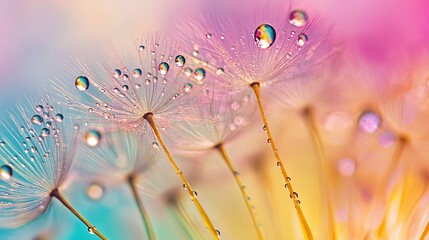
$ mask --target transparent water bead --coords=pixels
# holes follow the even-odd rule
[[[169,64],[165,62],[161,62],[158,67],[158,71],[163,75],[167,74],[169,70]]]
[[[303,47],[308,41],[308,37],[305,33],[301,33],[298,37],[297,41],[297,45],[301,47]]]
[[[33,115],[33,118],[32,116],[31,120],[34,124],[41,125],[43,122],[43,118],[39,115]]]
[[[262,24],[256,28],[254,35],[255,42],[257,43],[257,46],[263,49],[269,48],[274,42],[276,38],[276,32],[274,28],[271,25],[267,24]]]
[[[98,145],[100,141],[102,136],[100,132],[99,131],[94,129],[91,129],[86,132],[84,139],[87,146],[94,147]]]
[[[358,123],[359,127],[360,130],[369,133],[373,133],[377,131],[380,128],[381,124],[381,117],[376,113],[372,111],[364,111],[359,117]]]
[[[142,70],[138,68],[137,68],[135,69],[134,69],[133,73],[133,77],[136,78],[140,77],[142,74]]]
[[[196,69],[195,69],[194,73],[194,77],[197,81],[201,81],[205,78],[206,72],[203,68],[198,68]]]
[[[58,114],[55,115],[55,120],[58,122],[62,122],[64,118],[63,114],[58,113]]]
[[[179,67],[185,66],[183,65],[187,62],[186,61],[185,57],[181,55],[177,55],[175,58],[175,65]]]
[[[87,77],[83,76],[80,76],[76,78],[75,82],[75,86],[78,90],[82,91],[86,91],[88,89],[89,85],[89,81]]]
[[[302,27],[306,24],[308,20],[308,16],[305,11],[301,10],[295,10],[291,12],[289,16],[289,23],[294,26],[297,27]]]
[[[0,168],[0,177],[4,180],[8,180],[12,178],[13,172],[12,168],[8,165],[2,165]]]

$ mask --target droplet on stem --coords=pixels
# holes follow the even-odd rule
[[[257,46],[263,49],[269,48],[274,42],[276,38],[276,32],[274,28],[271,25],[267,24],[262,24],[256,28],[254,35],[255,42],[257,43]]]
[[[87,77],[83,76],[80,76],[76,78],[75,82],[75,86],[78,90],[82,91],[86,91],[88,89],[89,85],[89,81]]]

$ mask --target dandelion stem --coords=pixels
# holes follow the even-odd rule
[[[170,210],[174,217],[177,221],[176,221],[182,228],[185,233],[188,237],[187,239],[203,239],[200,232],[198,230],[193,223],[191,219],[182,208],[178,202],[177,199],[173,199],[173,200],[169,202]]]
[[[314,115],[313,109],[309,106],[304,109],[303,113],[306,120],[307,126],[310,132],[314,146],[316,147],[318,156],[321,164],[322,170],[322,184],[325,190],[324,194],[327,205],[328,217],[328,229],[329,239],[335,240],[336,238],[335,230],[334,226],[335,226],[333,214],[333,208],[330,200],[330,196],[328,186],[329,179],[326,177],[330,175],[329,170],[326,166],[325,151],[320,133],[317,127]]]
[[[234,167],[227,153],[224,148],[223,144],[222,143],[215,146],[215,147],[219,152],[227,165],[233,176],[238,186],[239,187],[245,202],[251,216],[259,239],[263,239],[263,238],[256,215],[256,214],[250,201],[250,197],[240,177],[238,172]]]
[[[420,240],[424,240],[428,234],[429,232],[429,222],[428,222],[420,238],[418,239]]]
[[[153,130],[161,146],[175,171],[186,189],[191,200],[197,209],[201,216],[206,226],[211,233],[214,239],[219,239],[218,232],[214,227],[209,217],[200,203],[197,198],[196,194],[191,187],[173,158],[164,143],[160,133],[156,124],[152,113],[146,113],[143,118],[149,123]]]
[[[313,239],[312,234],[304,215],[300,207],[298,200],[294,191],[289,177],[287,174],[286,170],[282,161],[279,154],[270,130],[264,110],[261,99],[260,92],[260,85],[257,81],[251,84],[251,86],[255,94],[257,101],[260,113],[264,126],[271,147],[277,161],[277,164],[280,169],[291,197],[299,219],[301,226],[305,239]]]
[[[108,239],[104,236],[88,221],[75,209],[72,206],[64,197],[58,190],[59,189],[54,189],[50,194],[51,197],[55,197],[56,198],[68,209],[82,222],[88,227],[88,231],[93,233],[97,235],[100,239],[105,240],[107,240]]]
[[[152,240],[156,239],[156,237],[151,223],[149,217],[145,208],[142,200],[137,190],[135,180],[136,175],[131,174],[128,178],[128,183],[132,191],[135,200],[140,212],[143,222],[147,238]]]

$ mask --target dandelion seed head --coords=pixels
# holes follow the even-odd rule
[[[180,48],[159,35],[143,35],[141,39],[136,40],[136,46],[128,47],[119,55],[115,49],[111,50],[111,55],[100,60],[95,64],[80,60],[76,60],[67,66],[66,75],[53,81],[55,92],[63,97],[70,110],[76,112],[76,116],[82,119],[105,124],[122,128],[131,128],[136,129],[140,132],[144,132],[146,128],[143,116],[147,113],[152,113],[161,126],[181,117],[180,112],[184,112],[187,108],[185,103],[192,100],[194,93],[206,79],[206,73],[204,67],[196,68],[192,61],[188,61],[180,52]],[[80,84],[76,86],[77,90],[69,87],[70,80],[75,78]],[[81,84],[83,78],[88,80],[88,84]]]
[[[34,99],[28,99],[28,105],[35,106],[30,109],[25,107],[21,104],[10,114],[10,121],[2,122],[3,129],[0,134],[1,143],[0,150],[1,175],[0,192],[0,226],[5,227],[17,227],[27,223],[41,215],[48,208],[51,201],[50,192],[60,187],[64,182],[72,162],[74,153],[73,142],[69,142],[76,135],[74,130],[63,121],[56,121],[56,116],[64,114],[62,106],[52,105],[54,101],[47,95],[38,100]]]

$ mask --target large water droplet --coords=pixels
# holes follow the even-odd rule
[[[78,90],[83,91],[87,90],[89,86],[89,81],[87,77],[83,76],[80,76],[76,78],[75,82],[75,86]]]
[[[206,72],[203,68],[198,68],[196,69],[195,69],[194,73],[194,77],[197,81],[201,81],[205,78]]]
[[[120,69],[115,69],[112,74],[113,74],[114,78],[119,78],[121,75],[122,74]]]
[[[92,129],[91,129],[87,131],[85,135],[85,142],[88,146],[93,147],[97,146],[99,142],[101,139],[101,134],[98,130]]]
[[[362,113],[359,118],[359,126],[360,130],[361,130],[368,133],[373,133],[378,130],[381,124],[381,118],[377,113],[370,111],[366,111]]]
[[[104,187],[100,184],[96,182],[93,182],[89,184],[86,191],[88,197],[92,200],[99,200],[103,197],[104,193]]]
[[[182,67],[182,65],[183,67],[186,61],[185,57],[181,55],[177,55],[175,59],[175,62],[176,66]]]
[[[301,10],[295,10],[291,12],[289,16],[289,23],[294,26],[297,27],[303,27],[306,23],[308,19],[307,13]]]
[[[42,128],[41,131],[41,135],[42,137],[46,137],[49,136],[50,132],[51,131],[47,128]]]
[[[276,34],[275,30],[271,25],[267,24],[262,24],[255,29],[254,37],[256,42],[259,47],[264,49],[270,47],[274,42],[276,38]]]
[[[301,33],[298,37],[297,41],[297,45],[301,47],[305,45],[306,44],[308,40],[308,36],[304,33]]]
[[[33,115],[33,117],[31,119],[32,122],[38,125],[41,125],[43,122],[43,118],[39,115]]]
[[[59,113],[55,115],[55,120],[58,122],[62,122],[64,118],[65,117],[61,114]]]
[[[2,165],[0,168],[0,177],[4,180],[8,180],[12,178],[13,173],[12,168],[8,165]]]
[[[168,63],[164,62],[162,62],[159,64],[158,71],[163,75],[167,74],[167,73],[169,69],[169,67]]]

